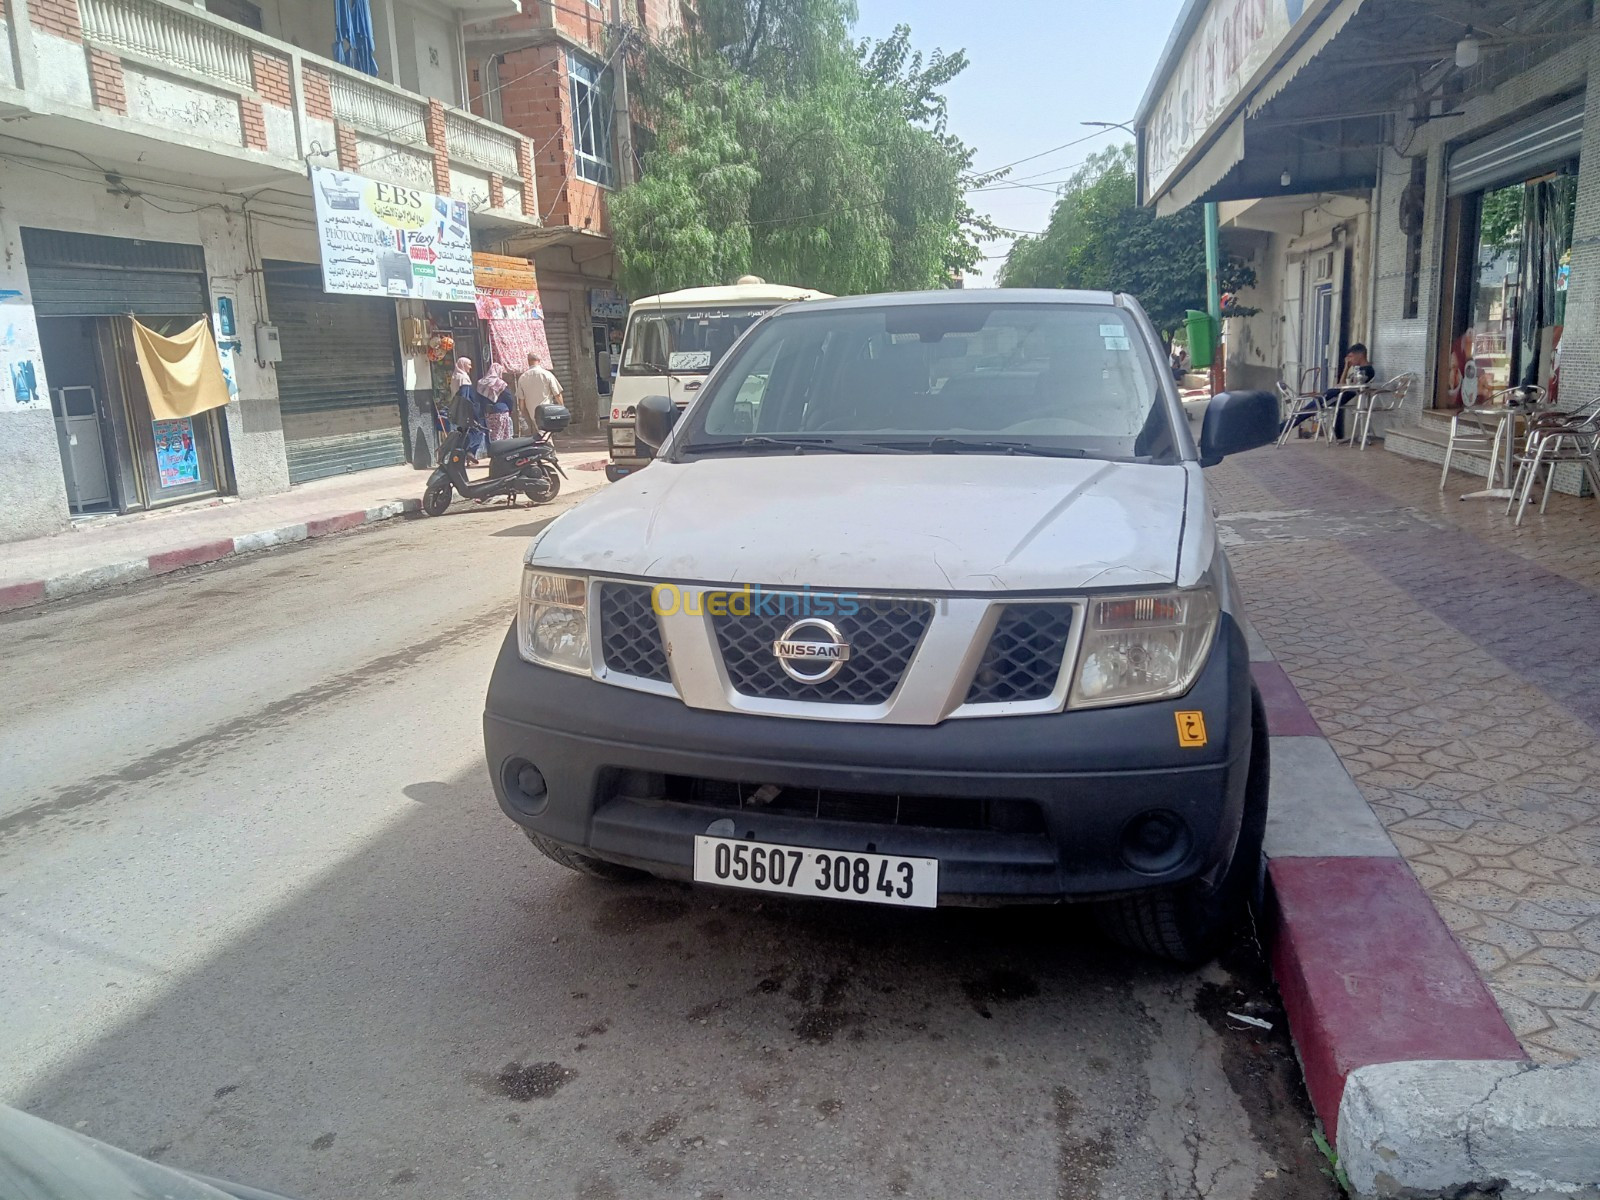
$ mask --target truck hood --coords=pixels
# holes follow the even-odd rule
[[[528,550],[530,565],[671,581],[916,592],[1057,590],[1171,583],[1175,580],[1187,485],[1183,467],[1002,455],[876,455],[806,454],[656,463],[612,485],[554,521]]]

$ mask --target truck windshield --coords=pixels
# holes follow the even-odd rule
[[[780,312],[744,341],[685,419],[690,422],[677,443],[677,455],[869,450],[891,452],[1040,454],[1172,462],[1180,456],[1174,430],[1147,344],[1130,314],[1116,307],[1066,303],[966,302]]]
[[[620,372],[624,375],[706,374],[725,354],[750,325],[769,309],[709,307],[691,310],[636,311],[627,329]]]

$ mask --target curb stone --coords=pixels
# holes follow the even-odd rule
[[[1486,1195],[1509,1197],[1600,1197],[1600,1061],[1582,1060],[1559,1066],[1539,1066],[1528,1063],[1469,1061],[1399,1062],[1362,1067],[1350,1074],[1343,1097],[1337,1145],[1340,1163],[1355,1195],[1381,1197],[1453,1196],[1472,1186]]]
[[[0,585],[0,613],[6,612],[219,560],[331,534],[419,511],[421,502],[410,499],[392,501],[365,509],[333,514],[229,538],[211,540],[160,552],[146,557],[92,567],[41,580],[27,580]]]
[[[1246,622],[1252,665],[1267,711],[1273,766],[1266,845],[1271,962],[1314,1109],[1335,1145],[1353,1194],[1364,1200],[1486,1197],[1600,1200],[1600,1060],[1546,1066],[1531,1064],[1477,970],[1396,848],[1271,651]]]

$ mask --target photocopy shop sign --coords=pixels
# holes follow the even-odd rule
[[[466,203],[344,172],[315,168],[311,171],[325,292],[470,303],[477,296]]]
[[[1234,105],[1253,78],[1287,40],[1308,7],[1306,0],[1212,0],[1189,38],[1146,124],[1146,195],[1160,195],[1178,166]]]

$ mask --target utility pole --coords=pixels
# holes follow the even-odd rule
[[[614,103],[613,126],[617,159],[617,183],[620,188],[635,182],[635,158],[632,132],[627,70],[628,44],[632,29],[626,19],[623,0],[611,0],[611,11],[613,27],[618,44],[614,52],[614,68],[613,97]]]
[[[1215,341],[1211,370],[1213,395],[1226,389],[1226,372],[1222,351],[1222,319],[1220,289],[1220,231],[1219,210],[1217,202],[1207,202],[1204,206],[1204,243],[1207,278],[1207,303]]]

